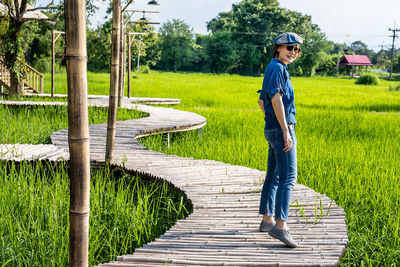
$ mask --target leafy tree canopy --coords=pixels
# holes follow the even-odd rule
[[[193,62],[197,60],[195,51],[196,47],[194,39],[194,35],[192,31],[186,23],[181,20],[177,19],[172,19],[174,20],[164,23],[160,29],[159,42],[161,53],[160,61],[159,62],[162,68],[166,70],[171,70],[173,71],[182,70]]]
[[[208,22],[207,29],[214,33],[221,31],[231,32],[232,36],[232,40],[237,43],[239,60],[234,70],[239,73],[244,74],[248,74],[259,75],[272,56],[272,41],[280,34],[286,32],[295,32],[301,35],[306,39],[312,34],[319,33],[319,27],[311,22],[311,17],[302,14],[298,12],[288,10],[280,7],[277,0],[244,0],[240,2],[232,5],[232,10],[226,12],[222,12],[215,18]]]

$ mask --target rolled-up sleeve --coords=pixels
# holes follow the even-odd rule
[[[258,90],[257,93],[261,94],[259,95],[259,99],[264,100],[265,100],[263,96],[262,98],[262,90]]]
[[[273,69],[269,76],[264,79],[263,84],[263,91],[265,91],[265,94],[268,95],[269,99],[272,99],[274,95],[278,92],[286,93],[285,92],[285,85],[286,81],[285,76],[285,71],[282,67],[278,67]]]

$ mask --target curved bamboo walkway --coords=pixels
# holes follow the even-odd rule
[[[122,255],[112,262],[101,264],[100,266],[271,266],[337,266],[348,243],[344,210],[327,197],[299,184],[293,190],[289,221],[292,235],[300,244],[299,248],[291,249],[264,233],[257,232],[261,217],[257,214],[261,188],[265,172],[240,166],[235,166],[211,160],[198,160],[169,155],[149,150],[141,145],[135,138],[157,132],[170,132],[202,128],[206,122],[205,118],[196,114],[172,109],[132,104],[126,99],[122,103],[124,108],[136,108],[150,114],[147,118],[118,122],[115,149],[116,164],[123,164],[128,169],[158,178],[165,179],[181,189],[193,203],[193,212],[185,220],[180,220],[162,236],[149,244],[137,249],[133,255]],[[104,162],[106,131],[106,124],[90,125],[91,143],[91,161]],[[54,133],[51,137],[53,144],[62,151],[68,151],[67,128]],[[99,98],[90,101],[90,105],[107,106],[108,100]]]

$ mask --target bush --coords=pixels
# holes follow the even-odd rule
[[[150,72],[150,67],[147,65],[140,65],[139,67],[140,73],[145,74],[151,73]],[[137,68],[135,66],[134,70],[137,72]]]
[[[375,74],[369,73],[367,74],[365,74],[358,78],[355,83],[357,84],[370,85],[378,85],[379,83],[379,79]]]
[[[34,68],[38,71],[42,73],[47,73],[51,71],[51,64],[50,59],[46,58],[45,56],[41,56],[33,65],[33,69]]]
[[[302,76],[303,74],[303,68],[302,70],[301,66],[297,66],[295,73],[295,76]]]

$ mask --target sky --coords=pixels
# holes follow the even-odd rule
[[[393,34],[389,31],[389,27],[393,29],[396,21],[396,28],[400,29],[400,0],[279,0],[280,6],[287,9],[300,12],[307,15],[311,15],[312,19],[312,23],[319,25],[321,31],[325,33],[328,39],[338,43],[345,43],[349,44],[359,40],[367,44],[369,48],[377,51],[381,49],[380,45],[391,46],[392,42],[392,38],[388,37]],[[234,3],[241,2],[238,0],[157,0],[160,6],[151,6],[147,5],[148,0],[136,0],[130,7],[130,9],[143,10],[156,10],[160,12],[159,14],[146,14],[146,17],[155,22],[164,23],[175,18],[183,20],[186,24],[190,25],[195,33],[207,34],[206,23],[218,15],[219,12],[229,11]],[[98,22],[104,22],[104,11],[100,11],[91,19],[93,26]],[[136,13],[134,18],[139,18],[144,15],[140,13]],[[395,43],[397,48],[400,44],[400,40],[398,37]],[[100,1],[96,3],[100,6],[106,5]]]

